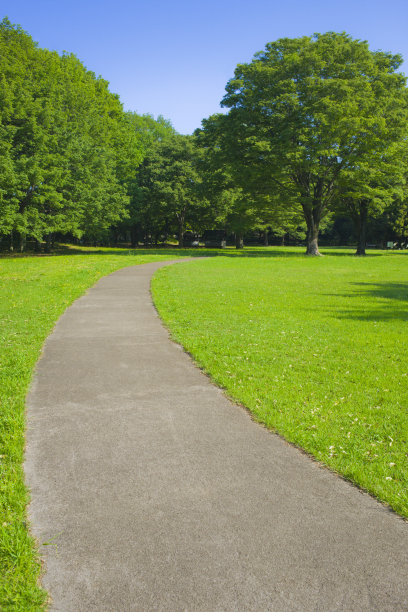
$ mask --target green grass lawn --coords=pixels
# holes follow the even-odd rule
[[[248,407],[256,419],[313,455],[317,459],[387,503],[403,516],[408,517],[408,281],[408,254],[373,252],[366,258],[353,257],[350,250],[329,251],[326,258],[308,258],[291,249],[274,250],[275,257],[260,257],[221,258],[166,268],[156,274],[153,284],[154,299],[159,312],[175,338],[192,354],[197,362],[228,395]]]
[[[22,466],[24,443],[24,402],[34,367],[44,342],[62,311],[102,276],[126,266],[193,255],[224,255],[213,260],[166,268],[153,282],[156,303],[174,334],[228,393],[249,407],[259,419],[388,502],[401,513],[408,516],[407,483],[407,331],[407,287],[405,279],[407,256],[392,253],[363,259],[345,256],[352,251],[330,251],[333,257],[309,259],[301,255],[303,249],[264,248],[220,251],[98,249],[66,250],[66,255],[53,256],[0,258],[0,610],[27,611],[41,610],[47,597],[37,583],[41,567],[26,522],[27,491],[24,486]]]
[[[189,255],[188,251],[167,250],[134,252],[116,249],[86,249],[89,253],[61,256],[0,258],[0,494],[0,610],[27,611],[40,610],[45,599],[45,593],[37,586],[40,567],[32,540],[28,534],[26,520],[26,507],[28,496],[24,486],[22,466],[25,428],[24,410],[25,398],[35,364],[39,356],[44,340],[51,331],[57,319],[67,307],[99,278],[121,267]]]

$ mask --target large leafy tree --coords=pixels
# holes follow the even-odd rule
[[[366,160],[363,155],[355,167],[343,171],[339,179],[337,187],[338,191],[336,205],[337,211],[346,213],[353,221],[357,238],[357,255],[366,255],[367,222],[371,218],[378,218],[392,206],[395,208],[397,202],[403,202],[405,192],[406,170],[406,143],[403,141],[390,146],[385,154],[381,151],[376,160],[372,151]]]
[[[210,204],[207,210],[208,214],[205,219],[206,229],[211,229],[215,227],[224,229],[229,233],[235,234],[237,248],[243,248],[243,234],[254,227],[259,220],[258,208],[251,203],[251,197],[238,185],[234,182],[233,175],[225,161],[224,150],[218,146],[218,137],[212,133],[208,134],[203,130],[197,130],[195,134],[196,142],[199,152],[199,170],[201,178],[201,189],[202,195]]]
[[[130,197],[127,209],[127,217],[112,229],[116,235],[130,235],[132,246],[136,246],[139,239],[146,239],[147,235],[153,236],[153,240],[158,239],[159,235],[168,233],[168,222],[160,216],[160,210],[156,206],[155,201],[150,201],[143,181],[148,181],[146,167],[150,164],[149,157],[141,169],[138,163],[134,164],[127,177],[126,184],[127,192]],[[152,153],[157,145],[167,139],[175,137],[176,133],[170,122],[161,116],[156,119],[150,114],[139,115],[133,112],[127,112],[126,119],[131,133],[135,136],[140,147],[143,159]]]
[[[382,154],[386,154],[388,147],[404,138],[407,121],[407,99],[404,76],[396,72],[402,61],[399,55],[370,51],[366,42],[353,39],[344,33],[329,33],[294,39],[282,39],[266,45],[265,51],[258,53],[251,63],[237,65],[234,78],[227,83],[223,105],[231,109],[226,119],[216,121],[225,134],[222,144],[229,152],[230,165],[235,166],[235,178],[254,193],[279,192],[287,205],[301,207],[307,227],[307,254],[318,255],[318,235],[321,222],[334,205],[339,180],[342,174],[359,167],[361,160],[370,165],[378,164]],[[203,128],[215,130],[213,122]]]
[[[202,152],[202,162],[200,168],[206,195],[214,212],[219,211],[215,219],[229,231],[235,233],[237,249],[243,247],[243,235],[256,229],[263,229],[267,235],[268,227],[272,226],[274,233],[283,236],[290,232],[297,234],[299,226],[303,220],[296,209],[289,206],[288,196],[283,200],[276,186],[257,185],[252,184],[253,168],[247,157],[247,153],[240,144],[239,133],[239,125],[235,120],[234,114],[216,114],[204,120],[202,129],[198,129],[195,134]]]
[[[108,83],[87,70],[74,55],[66,54],[62,56],[38,47],[24,31],[4,20],[0,24],[0,146],[0,235],[15,233],[19,234],[22,249],[27,235],[40,240],[46,237],[52,237],[56,232],[80,236],[85,233],[91,236],[99,236],[126,214],[128,184],[142,158],[143,150],[140,137],[130,124],[117,96],[108,91]]]
[[[174,229],[178,237],[179,245],[183,245],[183,237],[186,226],[197,219],[197,211],[206,207],[207,203],[202,197],[200,190],[201,179],[198,170],[198,152],[195,146],[193,137],[174,134],[157,142],[147,154],[137,173],[135,186],[132,198],[133,216],[138,222],[144,234],[152,234],[168,233]]]

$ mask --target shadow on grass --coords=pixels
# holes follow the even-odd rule
[[[69,255],[108,255],[125,256],[168,255],[172,258],[177,257],[187,257],[218,256],[236,258],[247,258],[306,257],[304,246],[292,247],[284,247],[272,246],[266,247],[248,246],[241,250],[230,246],[225,249],[200,247],[196,248],[181,248],[176,246],[140,247],[133,248],[124,246],[114,247],[78,247],[74,245],[62,244],[56,244],[51,253],[29,251],[22,253],[0,253],[0,258],[47,257]],[[322,247],[323,256],[344,256],[349,257],[354,256],[354,251],[349,247]],[[365,257],[381,257],[381,252],[370,253]]]
[[[68,249],[63,253],[58,253],[67,255],[70,254],[119,255],[123,256],[136,255],[167,255],[171,256],[200,257],[207,256],[214,257],[218,256],[235,258],[250,257],[299,257],[304,255],[303,251],[286,251],[270,248],[261,249],[248,247],[247,249],[228,249],[206,248],[205,247],[193,249],[185,248],[172,247],[142,248],[124,249],[103,249],[105,250]]]
[[[394,320],[408,321],[408,287],[408,283],[388,282],[367,283],[365,282],[356,282],[350,284],[356,288],[353,292],[346,294],[342,294],[342,297],[351,298],[374,298],[374,300],[367,300],[367,306],[362,308],[337,311],[336,317],[343,319],[351,319],[363,321],[396,321]]]
[[[138,255],[142,256],[155,255],[168,255],[172,258],[176,256],[195,257],[209,256],[213,257],[218,256],[235,258],[240,257],[298,257],[304,255],[304,248],[298,247],[288,251],[288,247],[247,247],[243,249],[236,249],[232,246],[225,249],[200,247],[196,248],[181,248],[177,246],[139,247],[134,248],[128,247],[103,248],[93,247],[76,247],[73,245],[58,245],[53,254],[60,255],[83,255],[87,254],[100,255],[104,255],[133,256]]]
[[[384,282],[374,283],[356,282],[351,285],[361,288],[358,292],[359,295],[368,293],[374,297],[379,298],[397,300],[408,301],[408,283]]]
[[[147,256],[156,255],[173,257],[201,257],[205,256],[214,257],[220,256],[233,258],[252,257],[299,257],[304,256],[304,250],[296,250],[290,251],[282,249],[270,247],[263,248],[249,247],[242,249],[229,248],[225,249],[198,247],[200,248],[160,247],[139,247],[135,248],[123,247],[80,247],[65,245],[57,245],[50,253],[40,252],[34,252],[27,251],[23,253],[0,253],[0,258],[9,258],[18,259],[26,257],[46,257],[74,255],[111,255],[127,257],[130,256]]]
[[[56,244],[50,253],[45,252],[27,251],[23,253],[0,252],[0,259],[18,259],[26,257],[45,257],[75,255],[98,255],[137,256],[156,255],[173,257],[196,257],[209,256],[214,257],[218,256],[236,258],[285,258],[296,257],[306,258],[305,246],[247,246],[240,250],[230,246],[225,249],[200,247],[196,248],[183,248],[169,245],[154,247],[131,247],[122,245],[117,247],[100,247],[80,246],[65,244]],[[322,255],[330,257],[355,257],[354,247],[321,247]],[[368,252],[364,259],[384,256],[384,252],[380,251]],[[312,257],[310,259],[321,259]]]

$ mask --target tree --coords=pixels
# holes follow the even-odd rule
[[[140,137],[130,124],[117,96],[109,91],[107,82],[88,71],[73,54],[62,55],[39,48],[23,30],[4,19],[0,24],[0,167],[0,234],[18,233],[22,250],[27,236],[40,240],[45,237],[52,240],[56,232],[79,237],[85,233],[94,237],[104,234],[112,223],[116,223],[126,215],[128,181],[142,158],[143,150]]]
[[[131,246],[136,246],[139,239],[151,233],[158,237],[161,233],[166,233],[166,220],[154,217],[153,207],[149,206],[147,192],[142,187],[140,183],[145,168],[148,164],[147,160],[143,167],[138,169],[139,163],[134,164],[130,170],[126,182],[127,193],[130,197],[127,207],[127,217],[114,228],[115,233],[130,234]],[[149,114],[140,115],[128,111],[126,118],[130,130],[136,137],[141,150],[143,159],[152,152],[155,146],[167,139],[173,137],[176,133],[170,122],[161,116],[155,119]]]
[[[391,219],[392,230],[393,229],[400,244],[406,244],[405,248],[408,248],[408,201],[405,195],[405,198],[402,202],[398,201],[394,202],[392,206],[389,208],[389,212]]]
[[[197,152],[194,145],[193,137],[175,134],[155,143],[145,158],[137,173],[136,181],[132,196],[133,218],[138,218],[145,234],[153,232],[157,234],[162,231],[168,233],[171,228],[175,227],[180,247],[183,243],[183,237],[186,225],[194,216],[194,211],[199,207],[203,207],[206,203],[201,199],[199,190],[200,178],[197,168]]]
[[[229,141],[234,140],[235,146],[235,176],[255,193],[279,191],[287,203],[301,207],[307,227],[307,254],[318,255],[318,235],[321,222],[333,206],[340,177],[345,172],[351,173],[359,164],[361,159],[374,163],[389,146],[403,139],[407,123],[407,99],[404,76],[396,72],[403,59],[398,55],[370,51],[367,42],[353,39],[344,33],[328,33],[294,39],[282,39],[266,45],[265,51],[258,53],[250,64],[237,65],[234,78],[228,82],[222,104],[230,109],[228,118],[221,123],[230,130]]]
[[[210,204],[207,209],[208,214],[205,220],[207,225],[206,230],[215,227],[222,228],[229,233],[235,233],[236,248],[243,248],[243,236],[248,230],[253,228],[255,223],[259,221],[256,211],[248,196],[241,187],[236,185],[222,151],[212,133],[208,134],[203,130],[195,130],[195,140],[199,153],[199,163],[198,167],[201,178],[201,194]]]
[[[257,229],[265,229],[271,225],[275,234],[285,235],[290,231],[297,235],[297,229],[303,220],[296,209],[288,202],[288,196],[284,200],[275,186],[261,186],[252,182],[253,177],[252,166],[239,139],[239,126],[235,120],[234,113],[228,115],[216,114],[202,121],[203,127],[195,132],[197,140],[204,153],[202,171],[203,183],[213,207],[219,210],[218,217],[229,232],[235,232],[237,248],[242,248],[244,234]]]
[[[370,217],[378,217],[396,201],[401,201],[404,196],[404,192],[406,168],[406,142],[392,144],[385,153],[379,153],[376,158],[372,152],[367,156],[362,157],[357,165],[351,169],[345,169],[339,179],[338,186],[338,200],[337,209],[344,212],[350,216],[354,224],[357,238],[357,247],[356,254],[364,256],[366,252],[367,222]]]

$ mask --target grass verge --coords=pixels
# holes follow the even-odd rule
[[[370,492],[402,515],[408,518],[408,376],[407,353],[408,287],[406,276],[408,258],[406,254],[375,252],[365,258],[343,256],[352,253],[329,251],[330,257],[307,258],[290,249],[282,249],[277,257],[218,258],[197,263],[192,267],[181,265],[159,270],[153,281],[153,296],[159,312],[175,338],[193,355],[197,362],[229,396],[247,406],[258,420],[313,455],[317,459]]]

